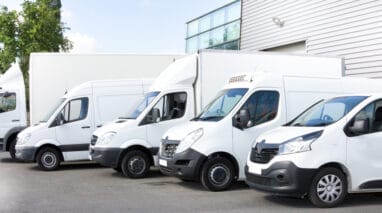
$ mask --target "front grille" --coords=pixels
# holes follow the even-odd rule
[[[90,144],[94,146],[96,143],[98,139],[98,137],[94,135],[91,136],[91,140]]]
[[[173,158],[180,141],[177,141],[164,139],[162,140],[161,155],[161,156],[167,158]]]
[[[256,163],[260,163],[263,164],[267,163],[271,160],[274,159],[272,158],[278,154],[278,148],[264,148],[259,151],[258,149],[258,145],[257,145],[253,148],[252,149],[250,159],[252,161]]]

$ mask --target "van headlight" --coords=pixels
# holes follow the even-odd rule
[[[311,133],[298,137],[289,140],[283,143],[279,146],[279,150],[278,154],[282,155],[309,151],[311,150],[311,145],[315,140],[321,136],[323,131],[321,131],[323,130]]]
[[[111,142],[112,140],[116,134],[116,132],[109,132],[107,133],[106,133],[101,137],[100,138],[97,142],[96,145],[105,145]]]
[[[204,132],[203,133],[203,128],[200,128],[188,134],[179,144],[176,150],[176,153],[179,153],[184,151],[194,144],[197,141],[201,138]]]
[[[17,145],[23,145],[30,141],[32,135],[30,134],[32,133],[28,133],[26,134],[17,140]]]

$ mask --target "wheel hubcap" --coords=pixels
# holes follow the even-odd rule
[[[134,156],[129,160],[128,167],[129,171],[135,174],[139,174],[143,173],[146,167],[146,163],[144,159],[142,157],[138,156]]]
[[[320,199],[324,202],[329,203],[331,203],[337,200],[341,196],[342,192],[342,182],[338,176],[331,174],[329,174],[324,176],[318,181],[317,188],[317,194]]]
[[[51,168],[54,167],[57,161],[57,159],[55,155],[53,153],[49,152],[45,152],[42,156],[42,162],[43,166],[47,168]]]
[[[212,167],[211,168],[209,174],[209,176],[208,176],[211,182],[212,183],[217,186],[222,186],[228,183],[230,176],[230,172],[228,168],[224,165],[216,165]]]

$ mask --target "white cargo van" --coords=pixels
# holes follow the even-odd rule
[[[158,165],[158,153],[161,137],[166,130],[170,128],[181,124],[188,121],[196,115],[214,96],[216,92],[225,84],[227,79],[235,73],[240,72],[252,71],[257,66],[251,57],[244,57],[250,53],[243,53],[235,51],[204,50],[196,54],[188,56],[176,61],[167,68],[161,74],[155,81],[146,96],[131,114],[124,119],[120,119],[109,125],[95,131],[92,139],[90,152],[92,159],[102,164],[123,172],[124,176],[135,178],[144,177],[147,173],[151,165]]]
[[[220,91],[215,99],[196,117],[191,121],[167,131],[162,138],[159,163],[162,173],[175,176],[185,180],[200,180],[204,187],[213,191],[226,190],[236,180],[245,180],[244,166],[253,141],[259,134],[283,124],[295,117],[304,109],[314,103],[324,98],[344,93],[341,82],[348,84],[359,82],[357,81],[342,77],[342,59],[336,58],[289,55],[259,55],[253,56],[253,60],[258,62],[263,72],[240,76],[232,77],[227,85]]]
[[[12,158],[15,158],[15,147],[17,135],[20,132],[27,126],[27,117],[25,95],[25,87],[22,72],[17,64],[13,64],[9,70],[7,70],[5,74],[0,77],[0,151],[9,151]]]
[[[88,152],[90,139],[93,131],[108,122],[126,114],[135,103],[140,100],[151,84],[151,80],[110,80],[106,81],[93,81],[84,83],[72,89],[60,99],[50,112],[39,123],[24,130],[19,134],[16,146],[16,157],[25,161],[36,161],[41,169],[48,170],[53,170],[58,168],[61,161],[68,161],[89,160],[89,156]]]
[[[382,159],[381,155],[382,145],[382,93],[370,95],[373,91],[382,91],[381,80],[370,80],[368,86],[353,82],[358,86],[371,91],[367,94],[337,97],[322,101],[311,107],[289,123],[285,125],[262,134],[258,137],[247,160],[246,173],[246,182],[253,188],[278,194],[291,195],[301,197],[307,196],[313,204],[319,207],[334,207],[343,201],[347,193],[382,192]]]

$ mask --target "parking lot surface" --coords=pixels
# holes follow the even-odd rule
[[[52,172],[40,171],[35,164],[14,162],[8,157],[8,153],[0,153],[0,212],[138,212],[322,212],[323,210],[315,208],[306,200],[290,198],[282,198],[266,194],[249,189],[244,183],[236,183],[232,190],[223,192],[211,192],[204,190],[200,184],[191,182],[183,182],[175,178],[163,176],[158,170],[154,170],[148,178],[136,180],[128,179],[111,169],[102,167],[93,163],[86,163],[64,164],[60,170]],[[334,209],[324,209],[325,212],[382,212],[382,194],[350,195],[343,205]]]

